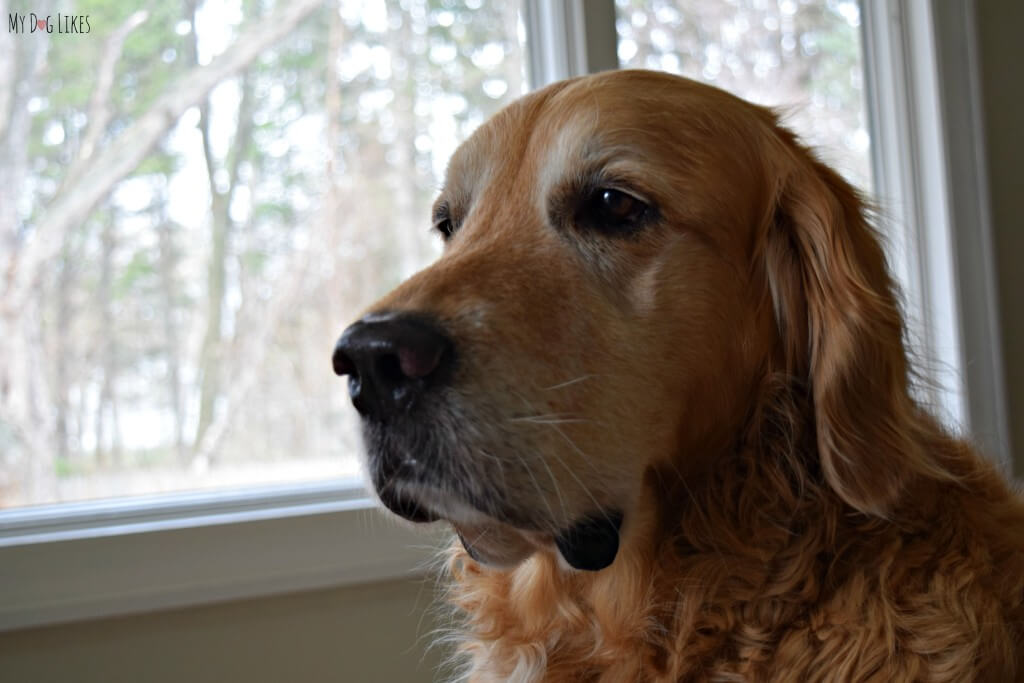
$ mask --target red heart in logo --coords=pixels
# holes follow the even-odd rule
[[[46,20],[42,19],[38,19],[36,23],[38,28],[41,30],[45,30],[46,26]]]

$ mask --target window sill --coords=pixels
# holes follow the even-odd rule
[[[299,591],[411,577],[424,574],[446,535],[441,528],[414,529],[386,517],[355,481],[295,487],[182,495],[54,506],[0,513],[0,631]]]

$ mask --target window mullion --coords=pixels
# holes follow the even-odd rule
[[[930,38],[899,3],[863,0],[864,55],[873,158],[882,225],[891,242],[893,267],[905,293],[911,344],[919,354],[946,369],[938,387],[926,387],[924,398],[942,408],[955,423],[963,424],[962,389],[957,378],[961,370],[954,312],[944,306],[954,304],[951,297],[938,296],[933,286],[940,270],[951,274],[948,259],[949,222],[943,182],[945,159],[940,152],[936,106],[927,100],[934,82],[934,64]]]
[[[523,7],[526,32],[530,83],[533,88],[539,88],[556,81],[618,67],[614,0],[524,0]]]
[[[904,290],[912,348],[926,359],[924,371],[934,385],[923,388],[924,397],[957,426],[970,431],[988,453],[1006,464],[1010,461],[994,300],[995,292],[984,182],[980,125],[972,79],[976,70],[971,51],[971,28],[961,15],[954,22],[952,14],[971,14],[957,2],[946,8],[925,3],[862,0],[864,55],[874,172],[884,228],[891,242],[893,267]]]

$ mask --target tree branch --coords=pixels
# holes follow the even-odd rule
[[[17,310],[35,282],[40,266],[60,250],[62,234],[80,220],[124,178],[144,160],[152,148],[187,109],[201,101],[215,85],[239,71],[256,58],[260,52],[282,39],[321,4],[323,0],[294,0],[263,20],[208,65],[196,68],[185,74],[120,136],[95,157],[94,161],[78,180],[67,187],[52,203],[41,222],[37,224],[17,267],[14,279],[4,297],[5,304]]]
[[[124,42],[128,35],[148,19],[149,13],[145,10],[138,10],[131,15],[108,36],[103,49],[94,89],[90,98],[87,117],[88,124],[76,157],[62,182],[66,186],[73,185],[78,178],[93,155],[96,145],[110,120],[109,96],[113,85],[116,67],[121,55]]]

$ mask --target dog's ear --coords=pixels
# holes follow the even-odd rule
[[[944,479],[949,477],[937,459],[923,448],[921,412],[908,391],[908,364],[903,342],[903,323],[881,243],[866,219],[864,205],[855,190],[831,169],[809,157],[795,159],[778,190],[772,217],[768,222],[763,253],[787,373],[806,381],[813,406],[817,446],[824,479],[844,501],[861,512],[886,517],[906,483],[916,475]]]

